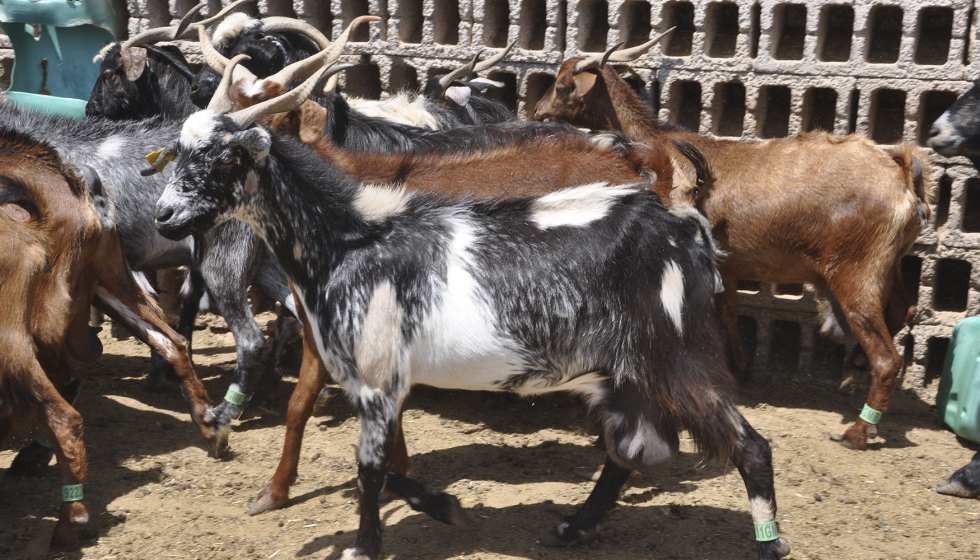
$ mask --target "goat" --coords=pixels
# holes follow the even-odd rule
[[[129,119],[142,119],[160,115],[168,119],[183,120],[197,109],[190,101],[191,83],[194,75],[180,50],[172,46],[157,47],[149,44],[158,41],[172,41],[181,38],[193,18],[206,5],[202,3],[189,10],[177,25],[150,29],[142,32],[123,42],[111,43],[102,49],[93,62],[101,61],[100,74],[94,85],[85,109],[87,117],[99,116],[114,120]],[[207,25],[222,18],[247,0],[238,0],[199,24]]]
[[[939,154],[945,157],[963,156],[969,159],[975,168],[980,169],[980,117],[980,80],[977,80],[971,88],[957,99],[935,122],[930,129],[929,146]],[[980,497],[980,452],[977,452],[969,464],[956,471],[949,479],[948,483],[938,488],[937,493],[967,498]]]
[[[478,64],[479,53],[467,64],[447,74],[435,76],[428,80],[423,90],[426,97],[443,102],[464,124],[477,125],[504,122],[515,119],[514,114],[501,103],[485,97],[483,93],[490,87],[503,87],[503,83],[481,78],[462,80],[469,75],[488,70],[504,59],[516,43],[516,40],[501,52],[487,60]]]
[[[578,57],[563,62],[554,86],[542,97],[535,110],[535,118],[563,120],[581,126],[621,130],[641,142],[660,142],[680,138],[702,151],[712,172],[710,186],[696,195],[674,191],[671,204],[695,204],[709,220],[727,257],[718,264],[724,281],[723,317],[735,366],[742,371],[748,363],[737,332],[736,278],[779,283],[808,283],[816,289],[823,326],[820,331],[838,340],[856,339],[868,357],[873,376],[865,413],[837,440],[854,449],[866,450],[868,438],[875,438],[881,413],[887,410],[903,361],[891,338],[913,317],[916,309],[902,287],[899,260],[909,250],[928,219],[931,187],[923,178],[931,176],[926,156],[909,144],[901,144],[884,151],[866,139],[853,135],[841,137],[818,133],[751,143],[707,138],[660,124],[606,61],[627,62],[642,54],[664,35],[627,51],[605,53],[588,59]]]
[[[0,279],[5,307],[0,331],[0,444],[17,425],[39,423],[51,449],[36,441],[17,455],[9,472],[25,474],[47,464],[53,451],[58,457],[58,466],[63,487],[63,504],[51,543],[53,549],[78,549],[78,525],[89,520],[81,491],[87,469],[81,416],[70,406],[79,393],[80,380],[71,360],[92,361],[101,355],[101,344],[88,328],[89,308],[93,304],[157,351],[175,367],[193,419],[208,443],[216,447],[220,435],[209,414],[210,401],[193,368],[184,340],[165,324],[160,310],[136,283],[126,262],[116,227],[116,218],[98,174],[91,167],[70,165],[48,144],[29,134],[0,125],[0,234],[5,246],[0,264]]]
[[[174,239],[236,217],[247,221],[271,248],[290,275],[320,359],[344,387],[360,416],[359,479],[362,488],[360,528],[355,546],[344,551],[343,558],[378,558],[382,547],[378,501],[397,427],[397,414],[413,384],[530,394],[566,390],[583,394],[602,415],[609,458],[591,497],[579,512],[563,521],[545,542],[559,546],[589,541],[633,468],[651,469],[669,464],[678,451],[677,427],[687,426],[703,455],[733,462],[745,479],[759,533],[759,558],[774,559],[789,553],[787,544],[775,534],[771,457],[768,443],[752,429],[734,405],[734,381],[724,362],[721,341],[713,316],[713,297],[721,282],[714,265],[716,254],[707,224],[695,211],[667,211],[657,196],[632,184],[613,187],[593,183],[540,197],[489,201],[458,201],[353,181],[300,143],[250,126],[260,115],[293,109],[307,97],[323,70],[287,94],[230,114],[222,99],[186,120],[177,146],[176,170],[156,208],[157,228]],[[418,485],[405,477],[388,473],[389,483]]]

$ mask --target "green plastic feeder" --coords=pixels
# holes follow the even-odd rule
[[[970,317],[959,322],[954,329],[944,363],[937,395],[937,411],[944,423],[950,427],[956,434],[968,440],[980,443],[980,317]]]
[[[99,74],[99,66],[91,60],[106,44],[116,41],[113,33],[114,15],[110,0],[0,0],[0,26],[11,41],[15,54],[12,79],[6,95],[9,100],[24,108],[84,119],[87,100]]]

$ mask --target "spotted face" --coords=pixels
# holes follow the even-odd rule
[[[231,118],[206,110],[192,115],[185,123],[177,147],[176,170],[156,206],[155,217],[158,231],[167,238],[180,239],[192,234],[206,231],[233,217],[247,206],[257,188],[259,171],[265,164],[271,143],[268,133],[258,128],[241,129]]]
[[[962,95],[935,121],[930,130],[929,146],[941,155],[946,157],[961,156],[976,158],[980,157],[980,94],[980,80],[977,80],[972,88]]]

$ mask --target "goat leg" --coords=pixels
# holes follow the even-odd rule
[[[749,361],[738,330],[737,292],[737,278],[732,272],[724,272],[722,276],[724,292],[717,295],[717,302],[725,331],[727,336],[730,364],[740,382],[748,381]]]
[[[413,510],[424,513],[441,522],[464,529],[472,528],[472,521],[462,508],[458,499],[450,494],[434,490],[391,469],[387,475],[385,488],[397,496],[405,500]]]
[[[974,455],[971,463],[957,470],[954,474],[950,476],[948,483],[936,489],[936,491],[941,494],[966,498],[976,498],[980,497],[980,451]]]
[[[284,363],[286,354],[292,343],[301,337],[303,324],[284,307],[279,312],[276,325],[273,348],[266,366],[256,388],[253,398],[249,402],[250,406],[263,407],[271,407],[279,388],[281,380],[284,374]]]
[[[180,309],[177,327],[177,332],[185,339],[189,355],[192,354],[192,343],[194,326],[204,292],[203,280],[200,274],[196,269],[192,268],[188,273],[181,290]],[[173,366],[166,361],[159,353],[154,350],[151,353],[151,368],[143,389],[150,391],[156,391],[168,389],[171,381],[179,382],[179,378],[174,371]]]
[[[767,524],[775,521],[776,503],[771,448],[768,442],[750,426],[743,416],[741,420],[743,429],[735,456],[735,463],[746,487],[749,498],[751,513],[754,524]],[[787,542],[781,537],[769,540],[757,540],[757,546],[760,560],[777,560],[789,554],[790,548]]]
[[[564,519],[552,533],[541,539],[540,543],[544,546],[555,547],[565,547],[594,542],[598,535],[598,525],[605,517],[608,511],[613,508],[623,486],[634,470],[620,465],[608,457],[593,491],[576,513]]]
[[[7,475],[20,477],[27,476],[40,476],[42,470],[49,465],[54,453],[50,443],[46,447],[36,440],[20,450],[7,471]],[[77,398],[80,391],[81,383],[79,378],[67,375],[57,385],[58,390],[62,397],[72,406]],[[56,351],[45,352],[46,356],[42,361],[42,368],[58,370],[62,375],[73,370],[64,368],[57,359],[68,360],[67,356],[63,356]],[[55,385],[54,376],[48,375],[49,380]]]

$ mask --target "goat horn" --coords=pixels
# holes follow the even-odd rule
[[[326,36],[313,26],[305,22],[291,18],[275,16],[271,16],[262,19],[263,30],[267,32],[286,31],[293,31],[302,34],[310,39],[319,46],[321,51],[329,47],[331,42]]]
[[[229,90],[232,84],[235,82],[234,77],[235,71],[241,61],[250,59],[249,55],[239,54],[229,61],[227,65],[217,88],[208,105],[207,109],[219,114],[228,113],[232,108],[232,104],[229,95]]]
[[[207,65],[218,72],[224,74],[226,69],[231,62],[215,49],[208,36],[203,25],[197,24],[199,40],[203,57]],[[248,79],[254,82],[259,79],[243,66],[238,66],[236,69],[237,76],[233,77],[232,83],[241,79]]]
[[[361,16],[354,19],[334,42],[321,52],[302,60],[293,63],[266,79],[281,85],[286,88],[292,80],[307,78],[319,69],[335,61],[340,57],[352,31],[357,28],[360,24],[381,21],[378,16]]]
[[[275,98],[262,102],[250,107],[228,114],[240,127],[247,127],[263,115],[290,111],[300,106],[309,97],[317,83],[321,81],[325,73],[329,70],[330,65],[322,68],[304,81],[301,85]]]
[[[675,26],[662,33],[653,39],[645,43],[630,48],[617,51],[612,54],[608,59],[614,62],[631,62],[637,59],[648,51],[676,28]]]
[[[587,70],[594,69],[601,69],[606,63],[614,51],[615,51],[625,43],[623,42],[619,42],[603,53],[580,61],[575,67],[573,71],[574,74],[578,74]]]
[[[450,86],[452,82],[469,74],[474,72],[477,61],[482,51],[479,51],[469,63],[443,76],[439,81],[439,85],[442,90],[444,90]]]
[[[516,39],[501,52],[475,66],[473,72],[479,73],[489,69],[496,65],[506,57],[517,42]]]
[[[344,63],[331,66],[327,72],[321,76],[314,89],[314,94],[321,96],[326,96],[330,94],[336,89],[339,79],[339,73],[347,69],[354,67],[356,65]]]
[[[149,43],[154,43],[160,41],[172,41],[183,32],[190,23],[190,21],[206,4],[202,2],[190,9],[176,26],[169,26],[153,28],[143,31],[123,42],[120,48],[122,52],[131,47]]]
[[[224,8],[214,15],[201,21],[194,25],[202,25],[206,27],[223,19],[238,7],[250,0],[237,0]],[[194,34],[186,27],[190,24],[189,19],[186,15],[185,19],[189,21],[187,25],[183,25],[184,19],[178,26],[179,30],[174,35],[174,37],[187,40],[191,38]]]

